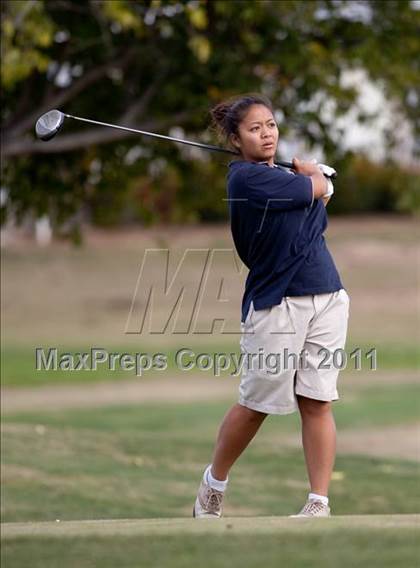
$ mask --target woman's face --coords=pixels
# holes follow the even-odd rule
[[[231,140],[235,147],[239,149],[244,159],[251,161],[267,161],[273,166],[279,135],[277,125],[272,113],[265,105],[255,104],[249,108],[248,112],[241,122],[238,131],[239,136],[232,135]]]

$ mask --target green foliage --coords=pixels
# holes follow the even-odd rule
[[[361,155],[350,155],[338,165],[340,174],[335,183],[335,193],[328,205],[328,209],[334,213],[361,212],[369,212],[373,211],[420,214],[420,183],[419,171],[414,168],[411,170],[399,168],[397,164],[390,162],[382,164],[372,162]]]
[[[35,2],[27,0],[16,0],[8,3],[2,14],[2,52],[1,79],[3,87],[8,90],[12,89],[18,84],[28,78],[30,74],[37,71],[46,72],[50,59],[45,50],[53,44],[55,25],[46,12],[44,2]]]
[[[343,70],[361,68],[380,86],[402,115],[412,123],[414,134],[418,133],[414,88],[418,80],[419,12],[410,1],[332,2],[328,0],[268,2],[146,0],[138,3],[128,0],[86,1],[39,0],[2,2],[2,69],[3,177],[9,194],[1,220],[12,214],[37,216],[48,211],[56,230],[75,231],[83,218],[107,226],[125,221],[158,222],[195,222],[227,218],[227,210],[223,201],[225,169],[213,156],[210,162],[191,158],[177,146],[142,138],[143,157],[128,162],[127,156],[139,140],[111,130],[66,123],[61,134],[48,144],[35,140],[33,129],[37,117],[54,106],[68,113],[165,133],[173,126],[182,126],[186,137],[215,143],[207,129],[210,106],[228,96],[249,91],[263,91],[283,113],[282,135],[292,133],[323,150],[331,163],[337,164],[344,151],[330,135],[329,125],[351,108],[356,96],[354,88],[342,86],[341,77]],[[361,199],[362,210],[416,211],[415,177],[397,173],[381,177]],[[371,176],[342,162],[339,180],[369,179],[379,172],[373,167]],[[165,171],[151,176],[150,163],[165,159]],[[331,211],[353,210],[338,199],[331,207]],[[334,110],[328,118],[325,110],[333,101]],[[388,134],[392,145],[392,126]]]
[[[85,191],[87,187],[88,172],[86,162],[81,159],[80,152],[68,154],[58,155],[45,155],[36,157],[36,167],[34,167],[34,160],[27,156],[23,156],[9,161],[4,171],[3,183],[9,188],[8,202],[4,209],[13,211],[17,222],[21,222],[28,211],[32,212],[37,219],[48,212],[53,228],[58,233],[72,235],[75,241],[79,240],[77,226],[80,220],[80,213],[85,205]]]

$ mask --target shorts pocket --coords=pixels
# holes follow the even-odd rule
[[[269,315],[271,311],[271,308],[265,308],[267,309],[256,310],[254,309],[250,315],[250,324],[254,329],[261,325],[261,321],[262,323]]]
[[[255,310],[253,301],[251,301],[249,309],[245,321],[242,325],[242,328],[244,331],[251,332],[256,328],[260,326],[262,321],[270,314],[272,308],[268,308],[259,310]]]
[[[244,323],[242,324],[245,329],[248,326],[252,313],[254,310],[254,308],[253,301],[251,300],[246,317]]]

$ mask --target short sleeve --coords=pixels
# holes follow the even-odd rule
[[[312,181],[310,177],[299,174],[290,173],[276,167],[271,167],[266,164],[251,164],[247,173],[247,196],[251,204],[256,208],[266,210],[266,209],[284,211],[309,207],[313,204],[314,196]]]

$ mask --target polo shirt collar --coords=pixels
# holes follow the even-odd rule
[[[249,161],[247,160],[234,160],[230,162],[229,165],[230,166],[237,163],[245,163]],[[266,165],[270,167],[268,161],[262,161],[258,162],[254,161],[251,161],[251,163]],[[273,167],[280,168],[278,167],[281,167],[276,164],[275,163]]]

